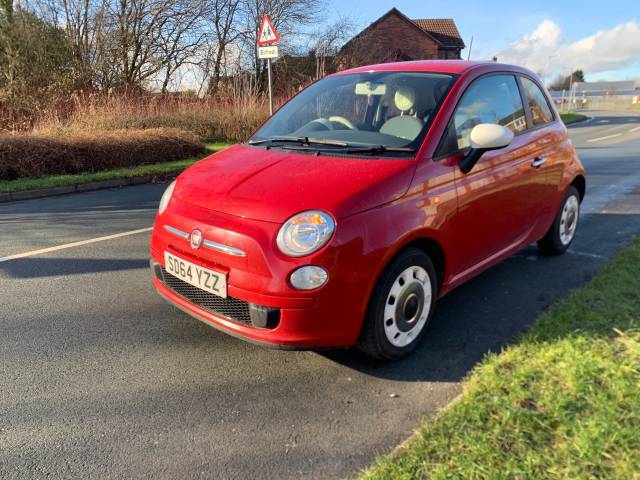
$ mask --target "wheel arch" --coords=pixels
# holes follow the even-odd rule
[[[570,185],[575,187],[578,191],[580,195],[580,201],[582,202],[585,196],[586,190],[586,178],[581,173],[574,178],[570,184]]]
[[[437,239],[437,235],[430,231],[416,231],[408,235],[396,243],[394,247],[385,258],[376,276],[376,283],[384,270],[390,262],[402,252],[409,248],[416,248],[422,251],[430,257],[434,265],[438,279],[438,288],[441,288],[446,278],[447,266],[447,258],[445,250],[442,245],[442,242]]]
[[[417,238],[416,238],[409,242],[395,254],[397,255],[400,252],[408,248],[416,248],[422,251],[429,256],[433,263],[436,272],[438,283],[438,289],[440,289],[444,281],[446,265],[446,258],[444,250],[438,241],[428,236],[422,236]]]

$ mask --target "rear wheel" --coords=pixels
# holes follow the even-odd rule
[[[432,316],[437,292],[437,277],[431,259],[421,250],[411,248],[402,252],[390,262],[381,276],[374,290],[357,347],[368,355],[378,359],[389,360],[400,358],[410,353],[416,346],[424,334]]]
[[[565,195],[563,202],[554,222],[545,236],[538,242],[538,246],[541,251],[546,254],[560,254],[565,252],[569,247],[574,239],[578,224],[580,209],[580,195],[576,187],[570,186]]]

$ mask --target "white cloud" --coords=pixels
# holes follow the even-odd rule
[[[534,31],[526,34],[509,46],[496,54],[500,62],[522,65],[547,77],[581,68],[589,75],[640,66],[640,23],[634,20],[619,24],[609,30],[602,30],[574,42],[567,42],[563,37],[560,26],[551,20],[543,20]]]

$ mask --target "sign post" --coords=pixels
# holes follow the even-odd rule
[[[273,58],[278,58],[278,48],[276,44],[280,41],[280,37],[273,25],[269,16],[266,13],[263,17],[261,26],[258,35],[257,46],[258,44],[258,59],[267,59],[268,81],[269,102],[270,108],[270,115],[273,115],[273,95],[271,63]]]

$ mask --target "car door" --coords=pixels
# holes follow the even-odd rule
[[[515,135],[511,144],[505,148],[485,153],[471,171],[465,175],[456,168],[456,188],[458,199],[458,212],[452,220],[457,233],[454,239],[456,264],[451,266],[454,273],[452,283],[457,283],[518,247],[528,238],[537,221],[540,206],[536,199],[540,174],[532,165],[534,153],[526,112],[516,78],[513,74],[503,73],[482,76],[469,85],[455,109],[436,156],[449,164],[460,160],[469,149],[470,142],[469,135],[474,126],[483,123],[493,123],[502,125],[512,130]]]
[[[566,162],[572,158],[572,148],[565,128],[555,117],[547,96],[540,85],[531,78],[521,75],[518,78],[528,111],[531,128],[530,140],[532,144],[534,159],[532,167],[538,169],[540,180],[538,187],[537,197],[542,211],[541,217],[548,220],[555,215],[563,192],[558,192],[558,185],[560,184]]]

